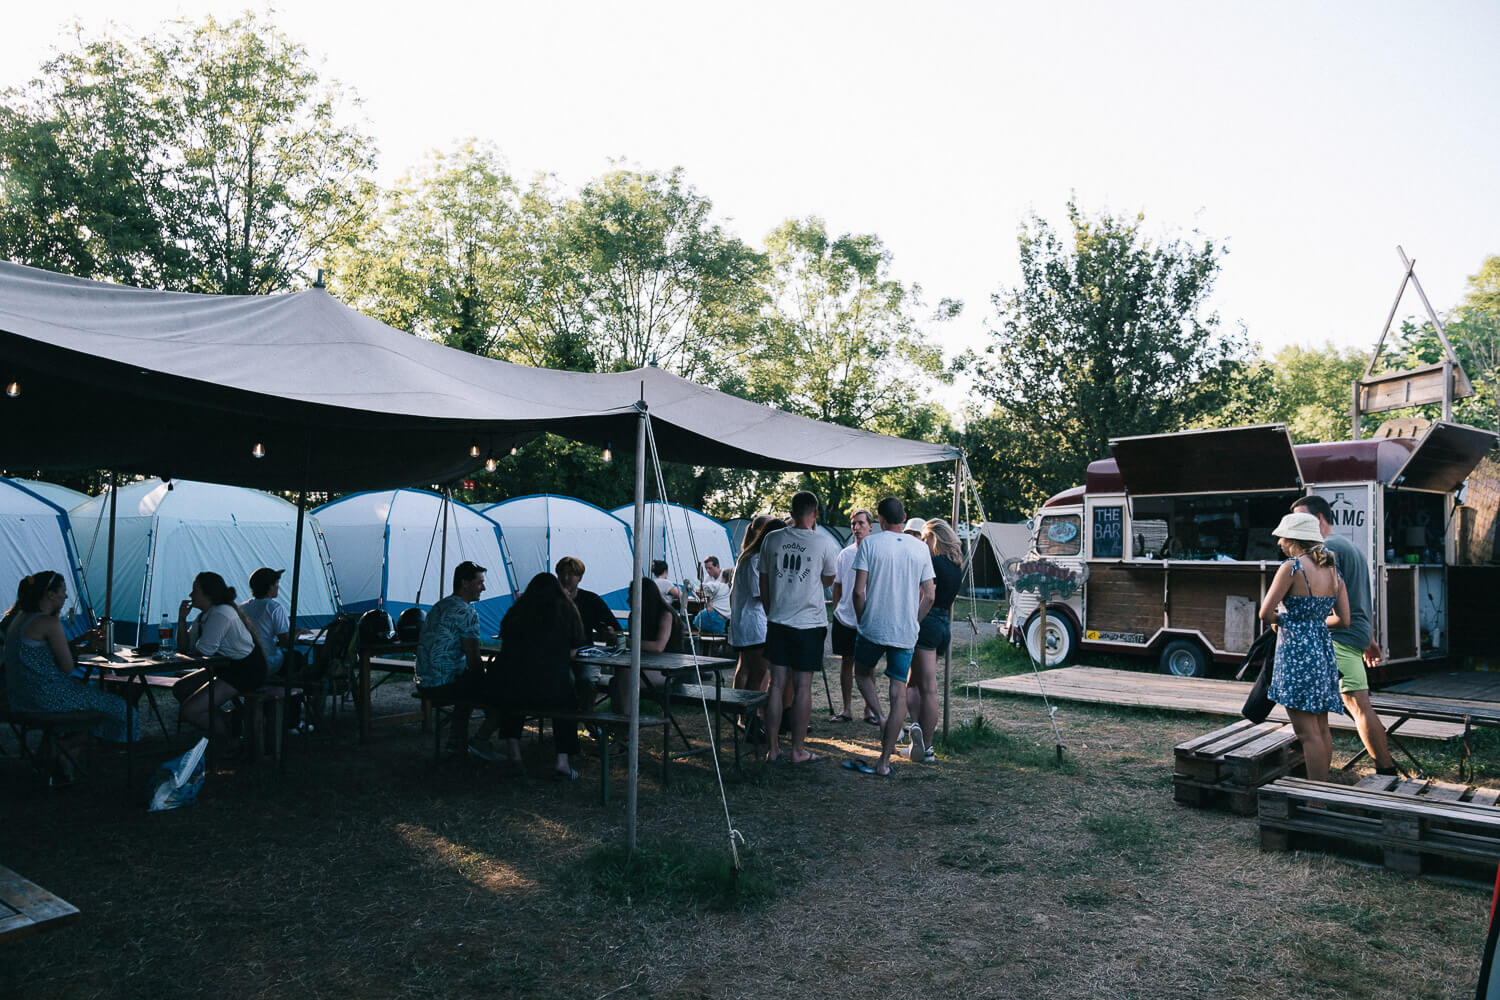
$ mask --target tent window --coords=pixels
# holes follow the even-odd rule
[[[1037,541],[1037,553],[1044,556],[1076,556],[1082,552],[1081,516],[1077,514],[1043,516],[1038,530]]]

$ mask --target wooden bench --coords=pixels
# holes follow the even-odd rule
[[[728,714],[738,718],[749,716],[764,708],[769,698],[768,692],[744,690],[732,688],[720,688],[716,693],[715,686],[708,684],[685,684],[673,689],[671,696],[673,702],[681,704],[705,704],[716,711],[714,739],[717,745],[719,735],[717,721],[718,714]],[[741,757],[745,751],[741,749],[741,734],[737,725],[730,725],[733,733],[735,767],[738,772]]]
[[[1419,777],[1425,773],[1420,764],[1395,734],[1410,719],[1461,724],[1465,728],[1460,738],[1463,751],[1460,764],[1460,776],[1473,776],[1472,753],[1467,740],[1471,731],[1476,726],[1500,727],[1500,706],[1493,702],[1377,692],[1371,692],[1369,696],[1372,707],[1379,715],[1396,717],[1385,728],[1390,744],[1404,753],[1414,766]],[[1363,748],[1341,769],[1348,770],[1368,754]]]
[[[1225,805],[1239,815],[1255,815],[1257,810],[1257,791],[1259,787],[1303,767],[1303,755],[1291,725],[1272,722],[1256,724],[1240,719],[1235,723],[1175,746],[1173,782],[1175,800],[1181,804],[1199,807]]]
[[[1324,847],[1357,860],[1369,853],[1387,868],[1413,874],[1435,874],[1457,877],[1492,889],[1500,856],[1500,809],[1494,804],[1500,793],[1485,788],[1471,793],[1465,785],[1371,775],[1356,787],[1287,777],[1262,787],[1259,792],[1259,820],[1263,850],[1286,851],[1299,844]]]
[[[7,868],[0,867],[0,943],[38,931],[55,929],[77,919],[79,912],[77,908]]]
[[[607,711],[566,711],[555,708],[512,706],[502,707],[475,700],[437,697],[417,691],[414,695],[422,700],[424,714],[431,713],[433,740],[433,762],[435,766],[441,763],[443,752],[443,727],[453,725],[456,710],[462,709],[501,712],[536,719],[539,739],[544,719],[585,724],[599,743],[601,762],[601,803],[608,804],[610,787],[611,745],[629,726],[630,716]],[[641,728],[660,726],[662,731],[663,765],[663,785],[669,784],[671,755],[669,751],[670,716],[641,714]],[[467,758],[467,728],[457,741],[462,760]]]
[[[8,723],[17,735],[22,757],[30,760],[35,774],[42,783],[50,777],[48,769],[53,749],[71,765],[80,776],[86,777],[90,770],[83,761],[76,758],[57,738],[57,733],[81,730],[90,731],[99,723],[109,721],[115,717],[105,711],[85,710],[58,712],[33,712],[10,709],[0,715],[0,719]],[[41,741],[34,752],[29,749],[28,736],[31,731],[41,732]],[[91,736],[86,745],[90,752],[94,746]]]

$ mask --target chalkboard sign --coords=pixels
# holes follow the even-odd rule
[[[1121,558],[1123,549],[1123,507],[1119,506],[1094,507],[1093,516],[1093,533],[1092,556],[1097,559]]]

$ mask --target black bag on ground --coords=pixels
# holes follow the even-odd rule
[[[1274,630],[1266,629],[1252,644],[1235,676],[1240,679],[1259,660],[1261,664],[1260,671],[1241,710],[1243,717],[1256,724],[1266,721],[1275,703],[1269,698],[1268,692],[1272,677],[1277,634]]]

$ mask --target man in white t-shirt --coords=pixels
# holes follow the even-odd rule
[[[871,533],[874,516],[867,510],[861,508],[851,511],[849,518],[852,542],[840,552],[833,587],[832,652],[841,657],[841,679],[842,710],[830,718],[830,722],[852,722],[852,693],[854,685],[854,661],[853,657],[858,621],[853,605],[854,559],[860,543]],[[875,702],[866,701],[865,720],[876,725],[883,725],[878,698]]]
[[[705,608],[697,615],[696,624],[701,632],[721,634],[726,631],[730,608],[731,588],[724,579],[720,562],[716,556],[709,555],[702,561],[706,577],[700,584],[698,595],[705,603]]]
[[[760,553],[761,598],[767,609],[766,657],[771,669],[771,687],[766,712],[769,762],[779,758],[779,733],[786,687],[790,677],[793,688],[790,759],[794,764],[814,761],[820,758],[803,747],[811,709],[811,674],[821,669],[828,621],[824,603],[824,588],[834,582],[839,550],[837,543],[816,525],[820,502],[812,492],[801,491],[792,498],[792,525],[766,534]]]
[[[935,574],[929,549],[919,540],[902,532],[907,517],[903,501],[889,496],[876,507],[881,529],[860,546],[855,559],[854,605],[859,621],[854,657],[860,690],[868,702],[878,697],[872,671],[884,655],[892,708],[884,723],[882,752],[876,767],[857,763],[857,770],[882,776],[890,775],[890,760],[901,725],[912,658],[921,622],[935,599]]]
[[[279,601],[279,579],[286,570],[276,570],[263,566],[250,575],[249,582],[253,598],[240,606],[246,618],[256,629],[266,659],[268,676],[279,674],[284,661],[284,645],[290,631],[290,621],[287,609]]]

